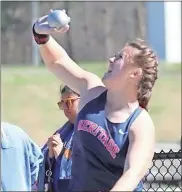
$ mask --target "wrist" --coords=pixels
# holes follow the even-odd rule
[[[38,34],[35,30],[35,22],[32,28],[32,32],[34,37],[35,42],[39,45],[41,45],[46,44],[49,40],[50,36],[47,34]]]
[[[54,156],[54,155],[53,151],[49,150],[48,154],[49,158],[53,158]]]
[[[55,159],[57,160],[60,155],[61,155],[61,151],[59,152],[55,152],[54,155]]]

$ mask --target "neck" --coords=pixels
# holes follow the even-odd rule
[[[124,88],[126,89],[115,91],[117,90],[108,90],[107,95],[106,107],[105,109],[107,117],[113,122],[121,122],[122,120],[125,121],[134,110],[139,106],[137,98],[136,93],[135,94],[128,91],[127,92],[127,88]]]
[[[120,110],[124,108],[131,108],[131,107],[136,105],[137,103],[138,105],[138,102],[136,94],[132,93],[127,90],[127,88],[124,88],[126,89],[115,91],[117,90],[108,90],[107,95],[107,101],[106,105],[116,110]]]

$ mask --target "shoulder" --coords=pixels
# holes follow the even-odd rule
[[[3,134],[5,134],[9,136],[16,137],[14,136],[18,137],[25,136],[26,138],[26,133],[19,127],[15,125],[5,122],[1,122],[2,135]]]
[[[130,128],[130,133],[132,133],[132,135],[138,135],[138,137],[142,137],[149,136],[154,138],[155,134],[155,129],[154,124],[149,114],[146,110],[142,110],[142,112],[140,114],[135,120],[132,124]]]
[[[2,135],[7,138],[5,139],[9,141],[8,142],[15,144],[21,143],[22,145],[26,144],[25,145],[32,143],[33,145],[34,143],[31,139],[25,132],[23,129],[18,126],[11,124],[7,122],[1,122],[1,127]]]

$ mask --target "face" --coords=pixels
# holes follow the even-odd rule
[[[134,50],[132,47],[126,46],[122,49],[122,51],[118,53],[109,59],[109,64],[108,71],[107,71],[102,79],[103,82],[108,89],[110,88],[114,89],[113,88],[117,89],[119,87],[120,89],[123,85],[127,85],[130,81],[130,83],[135,82],[138,77],[139,74],[137,73],[138,69],[136,66],[132,65],[132,64],[130,61],[133,56],[134,52]]]
[[[77,115],[79,101],[80,97],[73,93],[67,92],[66,92],[61,95],[61,99],[58,103],[59,108],[64,111],[65,116],[66,116],[73,124]]]

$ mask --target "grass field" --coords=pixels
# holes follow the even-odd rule
[[[1,84],[2,100],[1,105],[2,111],[1,115],[2,120],[16,124],[25,129],[25,130],[39,145],[46,141],[47,137],[63,124],[66,120],[63,114],[58,108],[56,104],[59,98],[59,87],[61,83],[46,69],[43,67],[2,67],[1,72],[1,77],[2,79]],[[175,142],[180,140],[181,128],[181,65],[177,64],[172,65],[162,65],[159,75],[159,78],[154,89],[150,107],[150,112],[156,127],[156,141],[170,141]],[[81,66],[89,71],[96,72],[100,77],[104,72],[106,65],[97,63],[93,64],[89,63]]]

